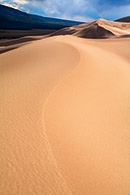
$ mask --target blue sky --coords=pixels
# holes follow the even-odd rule
[[[32,13],[44,16],[60,18],[68,19],[87,22],[100,18],[104,18],[109,20],[113,20],[130,15],[130,0],[0,0],[0,3],[9,6],[16,8],[29,13]]]

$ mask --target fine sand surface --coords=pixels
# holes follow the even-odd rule
[[[1,117],[0,130],[0,195],[104,195],[130,195],[130,55],[130,38],[124,39],[102,40],[86,40],[72,36],[57,36],[36,41],[0,55],[0,113]]]

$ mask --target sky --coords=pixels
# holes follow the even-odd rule
[[[113,20],[130,15],[130,0],[0,0],[0,4],[6,5],[22,11],[34,14],[50,17],[60,18],[74,20],[78,21],[89,22],[99,18],[103,18],[109,20]]]

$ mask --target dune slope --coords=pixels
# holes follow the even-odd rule
[[[130,140],[130,88],[130,65],[125,60],[119,51],[117,55],[102,48],[94,46],[94,40],[92,45],[90,40],[89,42],[73,37],[67,37],[62,39],[76,47],[80,54],[80,63],[73,73],[60,84],[51,95],[46,103],[44,115],[46,129],[52,148],[63,176],[67,182],[71,190],[73,195],[106,195],[110,194],[117,195],[126,195],[130,194],[130,150],[129,146]],[[102,45],[102,41],[98,42]],[[113,49],[115,46],[113,42]]]
[[[130,136],[129,132],[130,126],[130,70],[128,53],[130,48],[127,45],[130,39],[122,39],[114,40],[110,43],[102,41],[86,40],[72,36],[57,36],[33,42],[3,54],[0,57],[0,115],[1,119],[0,126],[0,195],[87,195],[130,195],[130,151],[129,147],[130,141]],[[120,44],[123,52],[119,48]]]
[[[42,40],[22,47],[16,50],[11,51],[0,56],[0,108],[1,106],[0,116],[1,120],[0,125],[0,195],[33,195],[35,194],[40,195],[42,194],[47,195],[52,194],[59,195],[64,194],[69,195],[71,194],[64,179],[60,173],[59,169],[56,163],[55,158],[51,150],[42,121],[43,121],[42,115],[44,103],[50,92],[55,86],[59,80],[64,78],[65,75],[72,71],[79,61],[79,55],[76,49],[66,43],[61,43],[55,38],[49,38],[51,39]]]

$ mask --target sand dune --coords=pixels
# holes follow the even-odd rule
[[[124,17],[116,20],[114,21],[121,22],[130,22],[130,16],[126,16],[128,17]]]
[[[130,132],[130,68],[129,47],[130,39],[100,40],[90,40],[78,38],[75,36],[58,36],[36,41],[0,55],[0,105],[1,109],[0,113],[1,117],[0,132],[0,195],[63,195],[130,195]]]
[[[1,70],[0,73],[1,93],[0,103],[1,107],[0,144],[1,142],[0,151],[0,195],[17,195],[19,194],[24,195],[39,194],[37,195],[46,194],[44,195],[55,194],[59,195],[64,194],[70,194],[69,190],[61,174],[60,173],[51,150],[44,128],[42,114],[44,103],[48,95],[57,82],[72,70],[77,64],[79,60],[79,55],[75,48],[65,43],[61,43],[55,38],[53,39],[48,39],[30,44],[20,48],[1,55],[0,58],[0,66]]]
[[[20,38],[9,40],[2,40],[0,43],[0,54],[7,52],[11,50],[16,49],[32,41],[38,40],[49,37],[53,36],[62,35],[72,35],[83,38],[91,38],[98,39],[115,38],[129,38],[130,36],[130,23],[124,21],[129,19],[129,17],[125,18],[120,19],[122,20],[112,22],[113,21],[108,21],[103,19],[99,19],[95,21],[88,23],[83,24],[71,27],[67,27],[56,31],[47,35],[39,36],[27,36]],[[121,22],[119,21],[123,20],[123,22]]]
[[[45,122],[48,135],[54,152],[61,171],[69,186],[71,188],[72,194],[80,195],[104,195],[108,194],[119,195],[130,194],[130,160],[128,144],[130,140],[129,134],[130,126],[130,116],[129,104],[130,90],[130,66],[120,57],[91,45],[83,44],[80,40],[67,38],[66,41],[76,46],[81,56],[79,65],[75,71],[63,82],[59,85],[50,97],[46,105],[45,114]]]
[[[92,22],[79,25],[72,27],[65,28],[60,30],[53,33],[51,34],[54,35],[64,35],[68,34],[73,35],[84,38],[112,38],[114,36],[126,36],[130,35],[130,23],[118,22],[106,21],[108,20],[103,19],[99,19],[97,20]]]
[[[16,49],[30,42],[42,39],[47,36],[45,35],[43,36],[26,36],[21,38],[13,39],[10,40],[10,39],[5,40],[7,39],[2,39],[0,42],[0,54],[4,53],[11,50]]]

